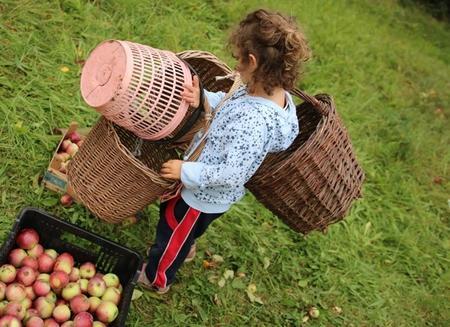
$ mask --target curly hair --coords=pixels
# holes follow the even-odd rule
[[[228,42],[229,47],[233,50],[238,51],[243,63],[247,64],[249,60],[249,55],[252,54],[256,57],[258,65],[249,84],[250,89],[256,82],[262,82],[265,92],[271,95],[275,87],[281,87],[286,90],[291,90],[295,85],[297,79],[300,72],[301,64],[309,59],[311,54],[306,38],[295,22],[295,18],[282,15],[281,13],[267,11],[263,9],[259,9],[249,14],[241,21],[236,29],[232,33]]]

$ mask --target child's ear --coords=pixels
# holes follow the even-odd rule
[[[253,54],[249,54],[249,67],[251,72],[255,71],[258,66],[257,60],[255,56]]]

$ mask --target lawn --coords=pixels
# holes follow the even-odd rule
[[[450,30],[448,25],[413,7],[403,7],[393,0],[311,0],[293,1],[157,0],[64,1],[2,0],[0,4],[0,212],[0,240],[5,240],[18,212],[25,206],[36,206],[143,253],[154,236],[158,213],[155,203],[146,210],[147,218],[133,226],[111,225],[98,220],[79,204],[65,209],[59,203],[59,196],[38,184],[59,139],[50,132],[56,127],[65,127],[73,120],[90,127],[100,116],[83,102],[79,90],[81,63],[98,43],[106,39],[123,39],[174,51],[197,49],[211,51],[233,67],[233,60],[224,46],[229,29],[248,11],[259,6],[276,9],[296,16],[308,37],[313,55],[298,86],[313,94],[326,92],[334,96],[338,110],[349,132],[358,158],[366,173],[363,198],[355,203],[346,220],[330,227],[327,234],[313,233],[305,237],[292,231],[248,194],[225,215],[215,222],[198,244],[199,252],[196,259],[182,268],[170,293],[162,296],[147,292],[132,302],[127,326],[387,326],[450,326],[449,218],[450,213]],[[320,310],[320,317],[302,323],[312,305]],[[208,270],[202,260],[212,261],[213,256],[224,260]],[[248,285],[256,288],[256,301],[247,294]]]

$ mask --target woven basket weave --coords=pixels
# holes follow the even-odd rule
[[[178,158],[178,153],[176,147],[183,147],[190,142],[196,130],[204,126],[205,122],[203,116],[184,137],[178,140],[178,145],[170,146],[142,140],[127,130],[103,118],[94,126],[77,154],[71,162],[68,168],[68,174],[69,184],[76,198],[92,212],[101,219],[111,223],[118,223],[135,214],[147,205],[153,202],[166,191],[171,189],[176,184],[162,178],[159,174],[160,167],[166,160]],[[200,51],[185,51],[178,56],[189,63],[195,70],[205,88],[214,91],[227,91],[233,82],[227,80],[216,81],[214,77],[228,75],[232,71],[216,57],[208,52]],[[134,153],[140,149],[141,155]]]
[[[322,94],[313,98],[295,89],[292,93],[304,99],[303,103],[297,106],[297,113],[300,129],[300,133],[293,143],[287,150],[273,154],[269,154],[246,186],[262,204],[280,218],[295,231],[306,234],[314,230],[325,230],[327,226],[344,218],[353,201],[361,195],[361,189],[364,178],[364,173],[356,160],[348,134],[336,112],[335,105],[330,96]]]

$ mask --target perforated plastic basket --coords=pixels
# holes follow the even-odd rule
[[[46,248],[53,248],[59,253],[68,252],[74,256],[76,266],[88,261],[95,263],[98,271],[105,274],[111,272],[118,276],[123,287],[122,297],[118,307],[119,309],[119,315],[109,326],[115,327],[124,326],[130,305],[132,294],[138,278],[142,264],[142,258],[138,253],[100,236],[69,223],[56,218],[42,210],[35,208],[24,208],[18,216],[8,238],[2,246],[0,252],[0,264],[6,263],[8,259],[8,255],[11,250],[16,247],[15,238],[20,231],[25,228],[33,228],[39,233],[40,239],[40,243]]]
[[[82,70],[81,83],[81,94],[86,103],[95,109],[108,119],[134,133],[144,139],[153,140],[159,140],[169,135],[178,126],[185,116],[189,105],[180,97],[183,90],[183,84],[192,85],[192,76],[189,67],[172,52],[157,49],[144,45],[127,41],[109,40],[101,43],[90,54]]]

